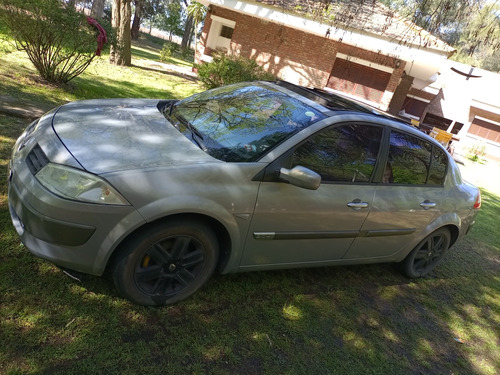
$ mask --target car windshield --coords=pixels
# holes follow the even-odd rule
[[[245,162],[256,161],[276,146],[302,129],[324,118],[323,114],[316,109],[297,99],[267,85],[260,83],[240,83],[214,89],[194,95],[179,102],[172,108],[170,119],[183,133],[197,143],[201,148],[212,156],[222,161]]]

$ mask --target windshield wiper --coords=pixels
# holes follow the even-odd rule
[[[204,139],[200,132],[190,123],[187,121],[184,123],[191,132],[192,136],[192,138],[195,142],[200,148],[201,149],[206,152],[207,148],[204,142]]]
[[[171,115],[174,105],[179,101],[177,100],[160,100],[157,104],[157,109],[166,117]]]
[[[183,117],[179,115],[175,115],[175,116],[179,121],[180,122],[187,127],[187,129],[191,132],[191,136],[193,140],[200,148],[201,149],[206,152],[207,148],[204,142],[204,138],[200,131],[195,127],[188,121]]]

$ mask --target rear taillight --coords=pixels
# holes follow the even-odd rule
[[[479,190],[478,193],[475,203],[473,207],[475,209],[479,209],[481,206],[481,194]]]

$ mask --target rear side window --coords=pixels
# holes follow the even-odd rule
[[[427,184],[443,185],[444,184],[448,158],[444,151],[437,147],[433,146],[433,151],[431,163],[431,167]]]
[[[397,184],[424,185],[422,184],[442,185],[444,182],[447,164],[447,157],[441,149],[424,140],[405,133],[391,131],[389,157],[384,175],[385,182]]]

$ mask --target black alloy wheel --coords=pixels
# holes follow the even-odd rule
[[[445,228],[442,228],[432,233],[419,243],[405,259],[401,264],[402,271],[407,277],[416,278],[424,276],[430,273],[440,261],[450,245],[451,238],[449,230]]]
[[[199,223],[182,222],[151,227],[137,236],[121,250],[113,269],[113,279],[120,294],[137,304],[146,305],[164,305],[174,303],[188,297],[201,287],[213,273],[218,259],[218,252],[217,239],[211,230]]]

